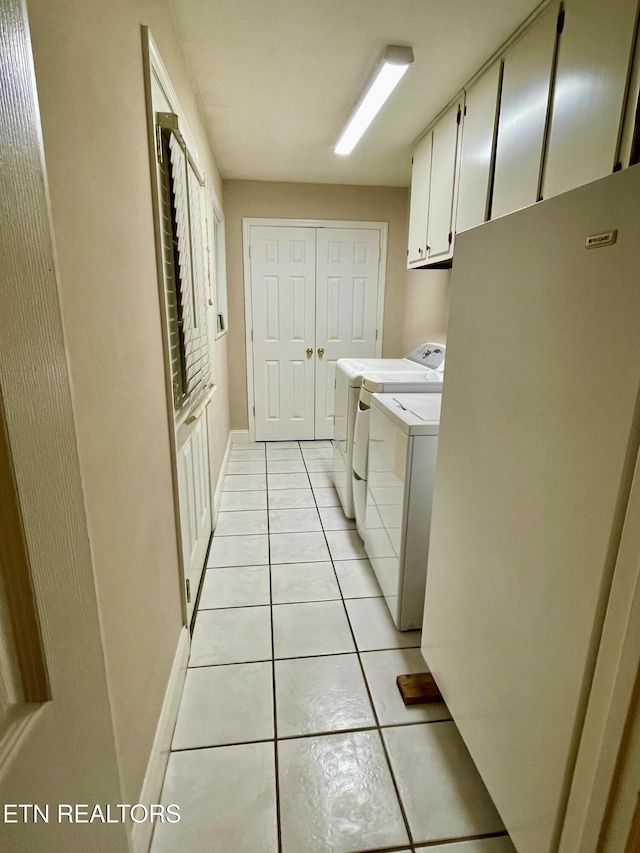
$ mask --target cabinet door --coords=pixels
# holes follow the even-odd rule
[[[553,4],[542,13],[525,33],[506,53],[504,59],[504,70],[497,143],[494,187],[491,214],[492,219],[507,214],[536,202],[538,198],[542,151],[548,107],[551,74],[557,31],[558,6]]]
[[[489,188],[495,149],[495,140],[497,128],[497,115],[502,69],[502,62],[495,62],[473,87],[466,92],[465,102],[457,212],[456,217],[456,233],[476,226],[484,222],[488,217]]]
[[[415,146],[413,156],[409,229],[408,258],[408,266],[425,263],[427,254],[427,233],[431,176],[432,144],[433,134],[430,130]]]
[[[622,125],[620,144],[618,152],[618,160],[623,167],[639,164],[639,153],[638,148],[640,141],[638,134],[640,127],[640,33],[638,31],[634,48],[632,48],[632,63]]]
[[[616,161],[618,141],[632,51],[637,10],[637,0],[567,0],[564,25],[560,38],[550,133],[546,156],[543,185],[543,197],[550,197],[600,178],[612,172]]]
[[[177,461],[178,487],[185,579],[188,584],[187,591],[187,625],[191,622],[212,528],[208,439],[207,412],[206,408],[192,425],[183,424],[177,431]]]
[[[458,135],[462,104],[458,102],[446,113],[434,127],[433,134],[432,169],[427,236],[428,250],[428,259],[434,261],[448,259],[452,254],[452,242],[451,238],[453,209],[454,189],[456,174]]]

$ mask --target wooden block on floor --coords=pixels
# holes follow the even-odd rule
[[[396,682],[401,695],[406,706],[420,704],[438,702],[442,702],[443,698],[430,672],[424,672],[397,676]]]

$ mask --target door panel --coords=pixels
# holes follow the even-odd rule
[[[459,119],[462,103],[456,103],[437,123],[433,131],[432,172],[429,202],[427,248],[429,260],[445,259],[451,256],[452,250],[451,236],[456,163],[458,145]]]
[[[20,673],[20,682],[5,671],[7,660],[0,660],[0,689],[7,689],[0,703],[0,803],[33,804],[10,808],[0,830],[2,851],[64,851],[68,853],[126,853],[130,848],[127,824],[93,822],[90,827],[57,817],[58,804],[112,804],[128,802],[121,780],[90,541],[83,491],[51,232],[47,179],[26,4],[13,0],[0,2],[0,30],[3,34],[3,69],[11,69],[11,85],[5,87],[0,102],[0,147],[4,154],[0,178],[3,226],[0,232],[0,261],[4,276],[0,294],[0,584],[6,592],[11,589],[5,577],[20,583],[0,617],[3,646],[11,645]],[[34,814],[33,803],[50,812],[48,823]],[[6,286],[5,281],[20,282],[20,287]]]
[[[252,299],[255,421],[256,440],[314,439],[315,378],[313,368],[315,357],[315,229],[277,226],[251,226],[250,233],[251,294]],[[312,348],[312,354],[307,356],[306,349]]]
[[[494,149],[494,139],[496,128],[496,117],[502,71],[502,63],[498,61],[491,66],[471,89],[466,92],[463,131],[458,202],[456,218],[456,232],[459,233],[482,223],[487,219],[489,187]]]
[[[380,254],[380,231],[376,229],[318,228],[317,235],[316,334],[315,377],[316,394],[315,407],[315,439],[333,438],[333,415],[335,363],[339,357],[375,357]]]
[[[408,262],[409,266],[422,263],[426,260],[427,252],[427,235],[432,156],[433,131],[429,131],[417,144],[414,149],[413,156],[409,226],[408,255]]]
[[[637,9],[637,0],[610,0],[606,3],[583,0],[567,4],[564,25],[560,40],[549,142],[547,148],[542,197],[548,198],[603,177],[612,172],[614,167],[633,42]]]
[[[182,425],[178,431],[177,438],[178,483],[185,580],[189,582],[190,598],[187,602],[187,622],[191,621],[212,528],[207,431],[207,413],[205,409],[194,424]]]
[[[504,60],[503,83],[499,118],[493,198],[491,216],[492,220],[537,202],[543,142],[548,105],[551,73],[556,37],[558,6],[554,3],[545,10],[522,38],[507,50]]]
[[[187,625],[191,620],[212,529],[211,492],[206,408],[194,423],[186,424],[184,420],[189,403],[183,398],[180,409],[173,408],[178,495],[178,511],[182,544],[183,580],[190,593],[186,597]],[[180,257],[190,265],[196,286],[184,292],[183,320],[188,313],[191,322],[182,325],[182,332],[188,334],[190,351],[185,354],[185,367],[191,380],[187,385],[191,390],[190,402],[197,397],[198,372],[205,364],[208,371],[208,354],[203,357],[203,345],[207,335],[206,300],[202,254],[204,250],[202,234],[198,227],[201,220],[200,204],[195,202],[184,209],[181,224],[184,229],[190,221],[194,253],[192,262],[189,248]],[[164,330],[169,363],[167,367],[172,383],[181,382],[182,362],[178,305],[179,298],[174,259],[171,200],[167,176],[161,163],[156,163],[158,201],[160,208],[160,236],[164,258]],[[152,61],[152,112],[180,112],[179,107],[165,91]],[[195,175],[190,168],[188,189],[196,196],[200,191]],[[187,191],[187,183],[182,186],[182,193]],[[189,233],[185,235],[189,247]],[[184,278],[185,289],[188,280]]]

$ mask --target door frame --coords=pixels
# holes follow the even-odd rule
[[[559,846],[559,853],[592,853],[603,850],[601,834],[607,831],[610,817],[607,807],[619,772],[618,757],[624,745],[625,726],[633,702],[634,688],[640,662],[640,453],[636,459],[613,575],[602,631],[599,640],[593,678],[588,687],[588,702],[572,775],[568,783],[568,797]]]
[[[42,642],[41,663],[46,681],[30,696],[24,691],[13,722],[0,736],[0,798],[29,796],[29,803],[59,803],[81,789],[88,803],[120,802],[124,796],[113,720],[90,535],[86,515],[71,384],[63,324],[42,133],[26,3],[15,0],[0,0],[0,22],[8,33],[5,61],[15,70],[14,86],[0,102],[0,148],[8,153],[0,176],[2,211],[12,210],[0,235],[2,282],[0,305],[0,376],[5,475],[15,516],[9,520],[12,539],[4,533],[1,557],[26,583],[11,605],[17,619],[27,597],[39,619],[39,632],[32,626],[32,650]],[[66,821],[56,821],[52,814],[51,823],[35,820],[26,844],[34,848],[82,850],[87,838]],[[116,827],[94,826],[91,837],[94,853],[125,853],[131,849],[126,824]],[[20,834],[21,820],[4,828],[9,848]],[[22,635],[20,646],[30,639]]]
[[[375,357],[381,357],[382,349],[388,234],[388,223],[379,221],[362,221],[340,220],[264,218],[243,217],[242,222],[243,246],[243,271],[246,375],[247,385],[247,406],[249,441],[255,441],[255,419],[254,410],[255,398],[254,375],[254,357],[252,336],[253,324],[251,289],[251,269],[249,249],[250,243],[250,230],[253,226],[276,227],[334,228],[341,229],[366,229],[380,231],[380,260],[378,274],[378,286],[376,324],[378,334],[375,344]]]

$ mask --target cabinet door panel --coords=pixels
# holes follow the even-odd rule
[[[452,227],[453,202],[457,155],[457,145],[459,125],[457,118],[462,105],[456,103],[440,120],[434,127],[433,136],[432,168],[427,239],[429,249],[428,256],[429,260],[440,260],[451,256],[452,246],[449,237]]]
[[[190,584],[190,598],[187,602],[187,619],[190,624],[193,613],[212,528],[208,440],[207,411],[206,408],[193,425],[182,424],[177,433],[177,466],[183,553],[185,578]]]
[[[639,114],[640,94],[640,32],[636,36],[636,42],[632,52],[632,58],[630,76],[622,124],[622,130],[618,158],[623,167],[638,164],[638,155],[636,133],[637,118]]]
[[[494,149],[499,91],[503,64],[499,61],[494,63],[473,87],[466,93],[464,117],[462,132],[462,146],[458,202],[456,221],[456,233],[476,226],[484,222],[488,215],[488,197]]]
[[[593,0],[567,0],[564,25],[560,40],[550,133],[544,172],[543,197],[550,197],[605,176],[614,169],[634,33],[637,8],[637,0],[608,0],[604,3]]]
[[[427,232],[431,175],[432,145],[433,134],[430,130],[416,145],[414,149],[412,172],[408,252],[408,265],[425,262],[426,257]]]
[[[526,33],[506,52],[499,120],[494,185],[491,218],[496,218],[537,202],[543,143],[548,107],[550,81],[556,38],[558,7],[553,3],[540,16]]]

